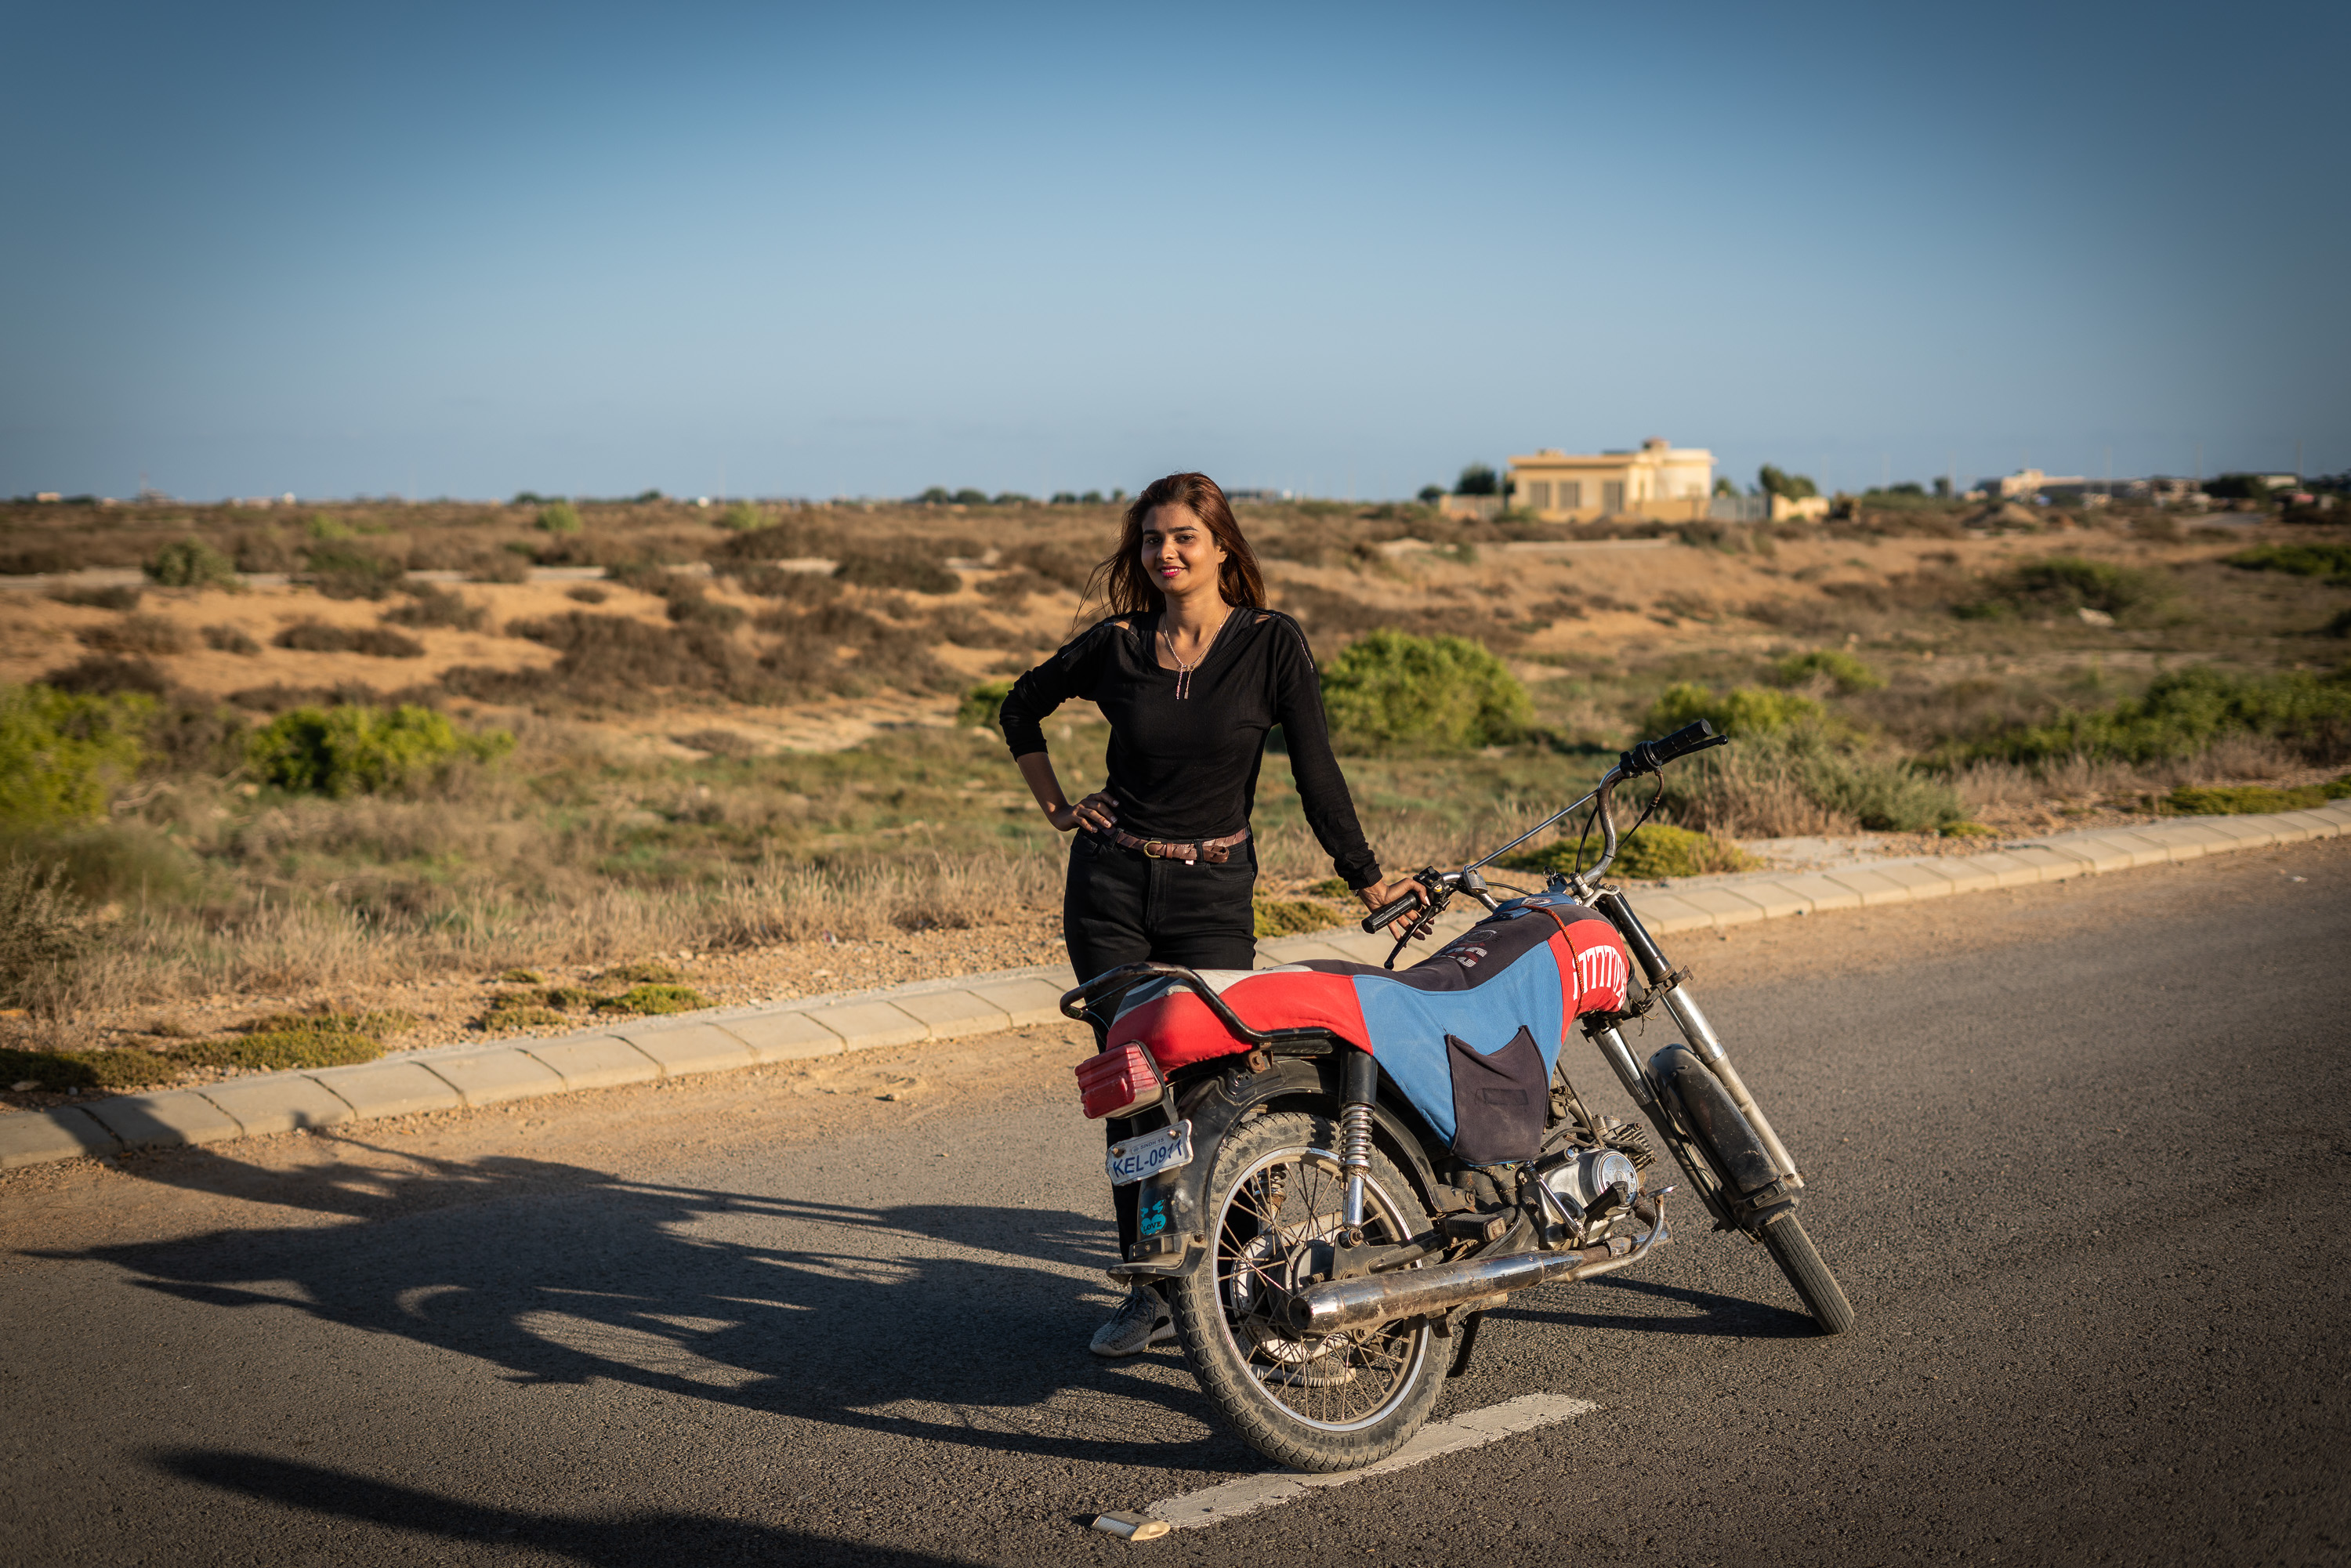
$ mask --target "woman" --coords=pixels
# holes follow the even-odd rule
[[[1186,472],[1152,483],[1126,510],[1119,549],[1094,573],[1113,612],[1018,680],[1001,708],[1004,732],[1023,778],[1056,830],[1075,831],[1064,902],[1064,935],[1072,967],[1081,982],[1123,964],[1152,959],[1203,968],[1248,969],[1254,966],[1252,893],[1257,863],[1249,825],[1268,729],[1281,726],[1307,821],[1344,882],[1374,909],[1415,884],[1382,879],[1330,747],[1312,654],[1295,620],[1266,607],[1261,573],[1220,488],[1205,475]],[[1069,804],[1049,758],[1040,721],[1072,698],[1094,702],[1110,724],[1105,789]],[[1091,1343],[1097,1355],[1130,1356],[1174,1335],[1169,1312],[1156,1288],[1139,1285]],[[1134,1240],[1136,1187],[1113,1189],[1123,1250]],[[1112,1143],[1129,1135],[1128,1124],[1109,1121]]]

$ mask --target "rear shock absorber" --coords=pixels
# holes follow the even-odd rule
[[[1376,1096],[1378,1071],[1374,1059],[1362,1051],[1349,1051],[1344,1058],[1342,1112],[1339,1125],[1340,1160],[1345,1182],[1343,1220],[1351,1244],[1358,1244],[1364,1220],[1365,1193],[1370,1169],[1374,1102]]]

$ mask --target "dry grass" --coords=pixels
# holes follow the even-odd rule
[[[212,995],[325,992],[500,968],[523,956],[546,964],[604,966],[651,952],[728,950],[810,940],[864,941],[903,931],[964,928],[988,924],[1057,898],[1063,868],[1057,855],[996,853],[833,868],[777,862],[705,888],[600,888],[577,902],[529,902],[474,893],[426,910],[366,909],[292,899],[261,899],[241,913],[208,920],[159,906],[137,910],[116,922],[79,962],[28,999],[64,1016],[115,1012]]]
[[[173,539],[204,537],[253,571],[338,566],[347,579],[199,600],[191,590],[37,601],[0,634],[0,678],[156,694],[172,718],[164,760],[70,852],[88,908],[112,906],[100,944],[52,1004],[78,1015],[256,991],[300,994],[528,966],[618,966],[655,954],[862,941],[1050,920],[1066,842],[1040,826],[992,737],[880,725],[946,724],[964,688],[1024,665],[1068,635],[1115,517],[1108,507],[758,508],[747,529],[678,504],[580,505],[578,534],[538,530],[536,507],[345,507],[311,517],[225,508],[18,509],[8,564],[135,567]],[[1478,637],[1536,687],[1531,738],[1494,757],[1348,759],[1364,827],[1388,869],[1453,862],[1497,846],[1597,776],[1668,682],[1769,682],[1785,659],[1847,647],[1889,677],[1883,689],[1814,693],[1883,759],[2134,694],[2175,651],[2220,649],[2254,669],[2340,656],[2317,632],[2341,612],[2341,588],[2217,564],[2241,542],[2156,538],[2127,521],[2041,539],[2047,517],[1867,517],[1831,528],[1552,529],[1520,519],[1447,524],[1417,507],[1244,507],[1277,601],[1302,617],[1322,658],[1380,627]],[[423,794],[329,801],[239,789],[236,712],[397,697],[518,731],[521,751],[493,768],[465,768]],[[2131,769],[2070,759],[2031,770],[1979,763],[1952,780],[1972,812],[2023,811],[2058,800],[2137,799],[2185,784],[2266,780],[2294,758],[2228,741],[2191,762]],[[1953,615],[2033,558],[2075,554],[2176,581],[2181,619],[2101,629],[2032,599],[1996,622]],[[1842,832],[1855,824],[1754,747],[1722,752],[1709,789],[1670,802],[1677,825],[1744,838]],[[1331,872],[1270,758],[1258,821],[1268,895],[1290,899]],[[1502,542],[1582,535],[1681,537],[1676,547],[1569,556],[1501,552]],[[1072,789],[1100,756],[1100,727],[1067,709],[1048,733]],[[532,563],[604,566],[595,585],[518,580]],[[458,571],[484,580],[459,591],[402,579],[402,570]],[[812,558],[851,563],[842,575],[799,569]],[[1446,549],[1384,551],[1409,535]],[[400,597],[335,603],[320,591]]]
[[[2196,758],[2142,764],[2073,756],[2034,767],[1994,760],[1974,762],[1954,771],[1953,780],[1970,807],[1980,810],[2023,807],[2049,800],[2070,802],[2122,800],[2163,794],[2177,789],[2277,779],[2306,772],[2302,756],[2267,737],[2227,737]]]

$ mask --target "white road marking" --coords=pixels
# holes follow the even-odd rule
[[[1249,1477],[1154,1503],[1145,1511],[1179,1530],[1209,1526],[1294,1500],[1309,1491],[1407,1469],[1441,1456],[1483,1446],[1511,1435],[1577,1417],[1600,1408],[1593,1401],[1559,1395],[1528,1395],[1425,1428],[1394,1456],[1359,1470],[1324,1474],[1281,1472]]]

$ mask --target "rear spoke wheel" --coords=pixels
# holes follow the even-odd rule
[[[1427,1323],[1416,1318],[1322,1335],[1297,1335],[1283,1316],[1289,1294],[1304,1283],[1342,1228],[1345,1180],[1335,1154],[1336,1130],[1327,1119],[1290,1113],[1267,1116],[1240,1127],[1216,1153],[1208,1185],[1209,1254],[1169,1291],[1178,1333],[1206,1391],[1246,1441],[1278,1462],[1316,1472],[1356,1468],[1391,1454],[1416,1431],[1440,1392]],[[1416,1195],[1390,1161],[1375,1152],[1365,1202],[1364,1239],[1374,1246],[1401,1242],[1423,1228]]]

